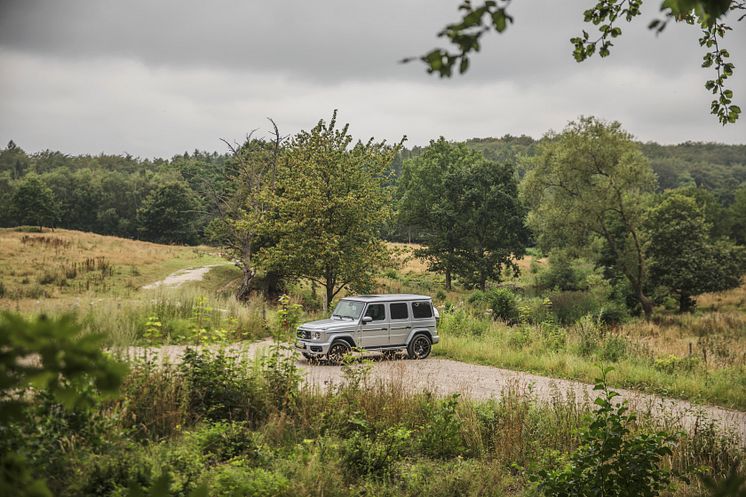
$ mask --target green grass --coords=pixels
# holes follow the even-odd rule
[[[441,343],[433,349],[436,355],[460,361],[530,372],[542,375],[591,382],[598,376],[599,366],[612,366],[615,372],[612,378],[613,385],[672,397],[746,410],[746,369],[743,364],[731,364],[718,367],[705,365],[697,358],[666,356],[659,357],[642,343],[621,335],[610,335],[608,330],[534,325],[509,326],[480,319],[462,312],[443,316],[440,329]],[[610,345],[613,336],[616,342]]]

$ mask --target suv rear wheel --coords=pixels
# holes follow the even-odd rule
[[[419,334],[421,335],[416,335],[410,343],[407,349],[410,359],[424,359],[428,357],[431,351],[432,343],[431,339],[426,334]]]
[[[341,364],[342,361],[345,355],[349,354],[351,351],[351,347],[346,341],[342,340],[338,340],[333,342],[327,354],[327,358],[330,363],[335,364]]]

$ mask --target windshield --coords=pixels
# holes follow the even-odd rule
[[[350,300],[341,300],[337,305],[333,313],[332,318],[349,319],[355,320],[359,318],[364,307],[364,303]]]

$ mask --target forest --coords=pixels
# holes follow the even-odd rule
[[[205,229],[217,215],[209,199],[218,190],[225,188],[225,180],[233,153],[228,150],[222,153],[195,150],[164,159],[143,159],[127,155],[89,155],[73,156],[50,150],[29,154],[12,141],[0,153],[0,203],[11,208],[0,211],[0,227],[40,224],[165,243],[193,244],[210,241]],[[714,231],[745,242],[743,184],[746,180],[746,145],[688,142],[676,145],[664,145],[649,142],[637,144],[656,174],[658,191],[690,187],[708,205],[708,221],[718,224]],[[519,179],[525,173],[520,158],[535,156],[543,139],[506,135],[499,138],[474,138],[464,142],[468,148],[482,153],[487,160],[510,165]],[[422,154],[425,147],[401,148],[391,165],[391,174],[387,187],[396,188],[401,176],[402,162]],[[388,239],[400,241],[406,240],[407,227],[393,222],[383,233]]]

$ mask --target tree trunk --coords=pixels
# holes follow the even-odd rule
[[[243,274],[241,283],[236,293],[236,299],[241,302],[248,301],[252,287],[252,283],[255,275],[254,271],[250,268],[245,266],[241,266],[242,272]]]
[[[445,290],[451,291],[452,287],[452,277],[450,269],[445,269]]]
[[[334,295],[334,284],[327,281],[326,288],[325,286],[326,292],[324,308],[325,311],[328,312]]]
[[[691,312],[694,303],[692,298],[684,292],[682,292],[679,297],[679,313]]]
[[[638,299],[641,305],[646,321],[650,321],[652,319],[653,309],[653,304],[650,298],[645,295],[642,289],[638,289]]]

